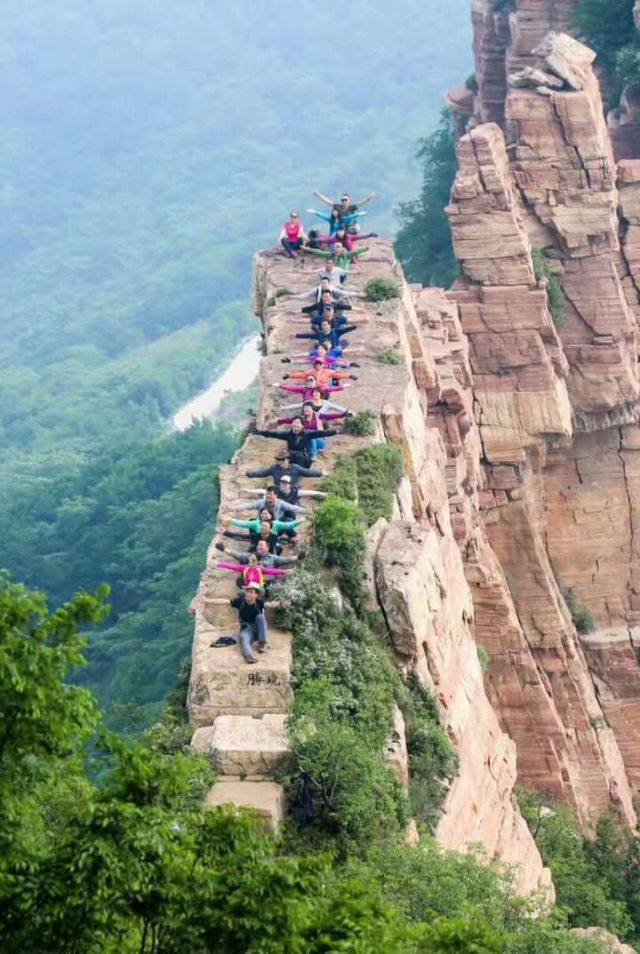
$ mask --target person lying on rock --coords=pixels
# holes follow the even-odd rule
[[[322,359],[318,358],[313,361],[313,373],[306,370],[296,371],[283,375],[283,380],[292,379],[293,381],[302,379],[308,382],[309,378],[313,377],[315,386],[323,389],[336,383],[348,379],[353,380],[357,380],[357,376],[352,374],[348,371],[343,371],[325,367]]]
[[[349,382],[344,382],[338,385],[323,385],[319,387],[315,375],[310,372],[306,377],[304,385],[288,385],[280,383],[276,385],[280,390],[301,395],[303,403],[312,399],[314,390],[319,390],[323,399],[328,397],[329,394],[336,392],[341,391],[350,386]]]
[[[329,348],[325,345],[320,344],[307,353],[300,352],[291,354],[290,356],[282,358],[280,363],[287,364],[313,364],[318,360],[322,361],[324,367],[328,368],[347,369],[354,367],[358,368],[360,366],[354,361],[349,361],[342,357],[342,349],[340,346]]]
[[[284,223],[279,236],[279,240],[284,250],[286,255],[293,259],[297,258],[297,251],[302,249],[307,239],[302,223],[297,212],[291,212],[289,220]]]
[[[241,589],[251,583],[256,583],[264,590],[270,578],[284,576],[287,571],[285,569],[273,567],[268,567],[259,562],[254,552],[249,554],[246,565],[242,563],[235,563],[224,561],[219,561],[215,564],[217,568],[233,571],[239,574],[237,578],[237,584]]]
[[[349,195],[344,192],[339,200],[335,201],[323,194],[319,190],[315,190],[313,194],[324,203],[334,208],[338,209],[342,217],[353,214],[361,210],[362,206],[377,198],[376,192],[373,192],[354,202],[351,202]]]
[[[341,243],[336,242],[330,250],[312,249],[302,245],[300,250],[314,256],[324,258],[333,261],[335,265],[348,271],[349,266],[358,257],[368,251],[368,247],[361,247],[348,252]]]
[[[286,411],[292,410],[301,413],[303,404],[310,403],[315,413],[321,415],[334,412],[339,413],[343,416],[354,416],[354,412],[341,405],[322,398],[321,390],[314,387],[308,401],[303,401],[295,404],[287,405],[282,409]]]
[[[323,420],[315,414],[309,401],[303,404],[302,414],[293,416],[286,419],[285,423],[293,424],[294,421],[301,419],[305,431],[324,432],[324,427]],[[325,441],[323,437],[315,437],[311,443],[311,453],[313,461],[318,453],[323,451],[325,447]],[[341,415],[334,415],[332,419],[338,419]],[[279,419],[276,423],[282,423]]]
[[[258,641],[258,653],[264,653],[268,648],[268,630],[264,612],[265,608],[273,608],[287,606],[287,602],[279,601],[265,601],[263,589],[257,583],[249,583],[241,595],[232,599],[214,598],[207,601],[211,605],[231,605],[238,612],[240,650],[246,663],[253,664],[257,662],[253,654],[253,642]]]
[[[249,549],[254,550],[260,540],[268,541],[270,552],[279,553],[278,544],[278,537],[284,532],[294,531],[289,538],[293,543],[297,542],[295,531],[301,520],[285,521],[277,521],[272,519],[270,513],[263,508],[257,518],[250,520],[242,520],[231,517],[220,517],[220,531],[224,537],[245,541],[249,540],[250,545]],[[249,530],[249,536],[228,529],[229,525]]]
[[[255,429],[254,433],[265,438],[283,440],[287,442],[289,455],[293,463],[297,463],[304,467],[310,467],[313,459],[312,452],[312,441],[317,438],[321,439],[337,435],[338,431],[334,429],[326,430],[305,430],[302,418],[297,416],[292,423],[290,430],[286,431],[267,430]]]
[[[298,486],[303,477],[319,478],[327,475],[323,470],[308,468],[293,462],[287,452],[283,451],[276,455],[275,463],[266,468],[247,471],[244,476],[251,478],[269,478],[275,484],[279,484],[285,475],[290,477],[293,486]]]
[[[337,309],[333,303],[327,303],[322,306],[322,308],[309,314],[309,319],[311,331],[318,332],[323,320],[329,321],[331,327],[340,331],[348,322],[355,323],[356,319],[353,315],[346,316],[340,308]],[[305,322],[305,316],[291,318],[291,320],[296,323]]]
[[[250,502],[243,502],[236,505],[232,508],[234,512],[250,510],[256,510],[260,511],[264,509],[269,510],[274,520],[294,520],[296,513],[302,514],[306,513],[306,508],[296,505],[286,505],[283,501],[278,498],[276,485],[270,485],[267,489],[263,498]]]
[[[314,244],[308,247],[321,249],[332,248],[336,242],[341,243],[348,252],[354,251],[355,246],[355,242],[378,237],[378,233],[372,232],[355,234],[348,231],[346,226],[340,225],[334,234],[317,233]]]
[[[304,518],[298,518],[291,520],[274,519],[271,511],[266,507],[262,507],[257,517],[249,519],[243,519],[227,516],[223,517],[221,522],[225,525],[230,525],[252,531],[254,533],[261,533],[264,523],[269,523],[271,528],[271,532],[276,538],[285,531],[291,531],[296,529]]]
[[[238,563],[245,565],[249,563],[251,557],[254,556],[260,566],[267,568],[278,568],[290,566],[294,564],[299,560],[297,555],[282,556],[274,553],[270,553],[268,541],[260,539],[254,550],[247,552],[238,551],[229,549],[220,541],[216,543],[216,549],[227,554],[227,555]]]
[[[302,416],[304,429],[318,429],[317,425],[328,420],[339,420],[346,416],[346,412],[323,412],[322,410],[316,411],[311,401],[302,403],[301,413],[287,417],[280,417],[276,419],[276,424],[290,424],[298,417]],[[323,407],[321,401],[320,407]]]
[[[312,209],[306,209],[307,212],[328,223],[329,227],[329,236],[335,236],[339,230],[345,231],[346,226],[356,222],[360,216],[368,215],[368,211],[358,211],[344,213],[339,205],[333,205],[331,209],[328,213],[323,212]]]
[[[337,305],[335,293],[330,289],[326,289],[322,291],[319,302],[315,301],[309,305],[301,308],[301,312],[306,315],[311,315],[317,313],[321,314],[327,306],[332,306],[336,310],[344,311],[351,310],[353,306],[345,299],[339,296],[339,305]]]
[[[278,498],[284,501],[296,504],[301,497],[318,498],[322,499],[326,497],[326,493],[320,491],[307,489],[300,489],[299,486],[294,486],[289,475],[284,475],[278,487]],[[261,496],[264,492],[264,488],[246,487],[242,487],[240,492],[250,496],[254,495]],[[216,548],[224,550],[224,546],[220,544],[216,544]],[[236,558],[237,554],[231,554]],[[272,565],[280,565],[278,562]]]
[[[314,288],[308,291],[291,297],[295,299],[308,300],[317,303],[321,302],[322,294],[327,291],[331,293],[334,303],[338,300],[345,300],[350,297],[363,297],[362,293],[354,290],[349,291],[331,284],[329,278],[323,278]]]
[[[348,280],[348,269],[337,266],[333,260],[329,259],[322,269],[317,269],[316,274],[320,281],[327,279],[333,288],[339,288]]]
[[[337,327],[325,316],[321,321],[319,330],[310,332],[296,333],[294,338],[312,340],[329,348],[339,347],[343,349],[347,347],[349,342],[344,336],[358,329],[357,324],[341,325]]]

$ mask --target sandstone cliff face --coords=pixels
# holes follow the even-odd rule
[[[396,661],[402,672],[413,672],[437,699],[443,724],[459,757],[460,768],[448,791],[436,836],[445,847],[463,850],[476,843],[514,867],[519,892],[551,894],[550,879],[515,802],[516,748],[498,720],[485,687],[474,635],[474,605],[466,550],[489,548],[479,518],[479,488],[482,482],[480,431],[475,423],[469,341],[462,332],[457,305],[439,291],[407,287],[388,241],[373,241],[354,278],[360,286],[373,277],[394,278],[403,292],[397,301],[367,306],[367,335],[357,342],[363,346],[357,385],[344,393],[345,403],[353,410],[373,409],[380,419],[374,438],[359,438],[344,434],[330,441],[324,465],[330,468],[337,454],[350,453],[372,441],[387,441],[401,449],[405,476],[397,494],[395,520],[379,522],[370,533],[368,556],[371,606],[379,608],[386,620]],[[292,697],[290,634],[272,632],[273,651],[248,672],[235,647],[219,650],[210,644],[233,625],[228,608],[210,605],[210,597],[232,595],[232,576],[214,568],[216,552],[212,547],[194,606],[196,622],[189,704],[195,731],[193,745],[208,754],[224,774],[207,801],[253,805],[274,826],[285,810],[281,789],[269,779],[287,753],[282,724]],[[259,427],[271,422],[280,403],[274,384],[282,378],[281,353],[296,350],[293,335],[299,327],[290,321],[301,307],[291,295],[308,289],[314,278],[313,262],[295,266],[275,253],[262,253],[256,258],[254,304],[265,329],[266,353],[261,365]],[[238,498],[242,488],[261,484],[242,477],[244,469],[273,459],[274,442],[250,436],[221,476],[222,510]],[[407,781],[407,756],[402,721],[395,713],[393,734],[384,758],[403,784]],[[391,346],[404,359],[397,366],[377,363],[375,353]],[[512,615],[508,593],[496,567],[496,579]],[[275,290],[284,288],[289,292],[276,298]]]
[[[461,275],[445,298],[456,307],[470,349],[471,387],[483,458],[483,476],[475,479],[466,540],[460,540],[475,606],[476,638],[490,653],[487,691],[503,726],[516,743],[520,781],[565,799],[587,823],[612,806],[631,825],[635,820],[633,800],[640,792],[640,670],[638,664],[638,507],[640,382],[637,358],[637,333],[640,163],[631,158],[615,163],[590,50],[558,31],[566,27],[572,3],[519,2],[509,18],[508,36],[501,34],[505,80],[502,104],[487,76],[498,74],[496,44],[491,44],[476,7],[473,14],[479,88],[470,129],[458,142],[459,167],[448,212]],[[594,631],[577,634],[567,604],[567,598],[593,613]],[[549,281],[563,289],[562,320],[550,305]],[[543,251],[546,277],[535,262]]]

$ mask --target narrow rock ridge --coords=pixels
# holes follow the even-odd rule
[[[587,825],[611,807],[630,825],[635,824],[634,799],[640,795],[640,583],[639,568],[640,386],[637,325],[640,279],[640,160],[630,156],[615,163],[591,50],[560,31],[568,24],[573,3],[518,0],[503,31],[497,3],[473,4],[477,91],[468,130],[458,141],[458,168],[448,212],[461,275],[444,299],[457,305],[461,326],[469,342],[472,399],[482,450],[482,475],[474,479],[472,530],[462,542],[475,605],[476,637],[489,653],[488,693],[502,725],[517,744],[519,781],[564,799]],[[573,624],[568,602],[593,615],[594,630],[579,635]],[[503,86],[489,80],[503,75]]]
[[[474,590],[490,591],[527,647],[509,593],[482,525],[479,500],[483,478],[481,431],[475,424],[469,341],[462,332],[457,305],[438,290],[406,285],[389,242],[378,239],[353,271],[351,283],[362,286],[373,276],[398,281],[402,294],[397,300],[365,305],[368,315],[364,329],[353,336],[355,345],[363,346],[357,383],[344,393],[344,402],[354,411],[374,409],[380,420],[372,439],[342,434],[329,440],[324,466],[331,468],[337,456],[383,440],[401,449],[405,476],[398,491],[393,521],[379,521],[369,532],[367,556],[371,605],[379,608],[387,622],[396,661],[402,672],[412,672],[432,691],[460,762],[459,774],[451,782],[436,833],[443,847],[464,850],[475,843],[514,867],[518,892],[552,894],[550,879],[515,801],[516,746],[501,726],[485,689],[474,633]],[[210,648],[215,637],[236,630],[230,609],[206,604],[209,597],[234,595],[233,575],[215,569],[216,550],[212,546],[193,607],[196,621],[189,707],[195,731],[193,745],[208,753],[224,774],[207,801],[254,805],[274,827],[282,817],[284,802],[281,789],[268,779],[282,756],[282,719],[291,701],[291,637],[271,629],[273,651],[248,668],[235,648]],[[311,287],[315,269],[308,259],[295,265],[274,251],[257,254],[254,275],[254,307],[264,326],[266,354],[261,363],[258,427],[274,420],[280,402],[274,385],[282,378],[281,356],[294,350],[295,325],[290,321],[300,306],[291,296]],[[251,435],[221,474],[221,509],[229,508],[239,496],[241,487],[260,484],[241,476],[246,469],[273,461],[275,442]],[[407,754],[401,715],[394,712],[394,731],[384,758],[403,784],[407,781]],[[393,347],[402,359],[398,365],[379,364],[376,353]],[[252,728],[251,715],[263,724]]]

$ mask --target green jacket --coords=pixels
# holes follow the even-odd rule
[[[307,249],[307,253],[326,259],[332,259],[336,266],[346,269],[353,259],[367,251],[369,247],[361,247],[350,252],[346,250],[336,256],[333,251],[316,249]]]

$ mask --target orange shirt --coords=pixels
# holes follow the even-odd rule
[[[292,379],[305,379],[312,375],[319,387],[325,387],[329,385],[332,379],[348,379],[350,375],[349,371],[341,371],[330,368],[325,368],[315,369],[309,370],[303,370],[292,373],[288,376]]]

